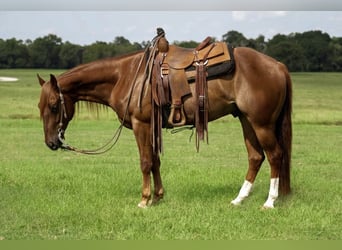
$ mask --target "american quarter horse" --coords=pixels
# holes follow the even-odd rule
[[[292,134],[291,114],[292,110],[292,83],[286,66],[270,57],[249,48],[239,47],[234,49],[235,67],[234,73],[223,75],[213,79],[208,79],[208,98],[210,103],[208,113],[208,122],[212,121],[226,115],[233,114],[238,117],[241,124],[248,156],[249,167],[242,186],[236,198],[230,202],[234,205],[239,205],[249,195],[259,170],[266,156],[270,165],[270,184],[268,198],[262,207],[267,208],[273,208],[279,192],[284,195],[290,193],[290,169]],[[143,179],[142,198],[138,206],[143,208],[160,200],[164,194],[160,170],[160,161],[159,152],[155,152],[152,147],[151,136],[151,85],[142,83],[147,79],[144,67],[139,67],[139,63],[146,64],[142,59],[146,53],[141,51],[123,56],[95,61],[75,67],[56,77],[51,74],[49,80],[45,81],[38,75],[41,91],[39,106],[41,119],[43,123],[46,144],[51,150],[56,150],[62,147],[65,131],[74,114],[76,103],[80,101],[92,102],[108,106],[115,111],[119,119],[125,127],[133,130],[139,150],[140,164]],[[186,124],[195,124],[195,100],[191,96],[184,101],[184,111],[186,118]],[[151,193],[151,173],[153,177],[154,189],[153,199]],[[191,93],[195,92],[195,84],[190,84]],[[142,90],[144,94],[140,101]]]

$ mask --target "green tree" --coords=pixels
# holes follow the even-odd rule
[[[13,38],[11,39],[4,40],[0,39],[0,68],[25,68],[29,66],[29,55],[27,47],[23,42],[22,40],[17,40]]]
[[[329,45],[330,51],[331,51],[330,55],[329,60],[331,63],[331,71],[342,71],[342,38],[333,37]]]
[[[290,71],[304,71],[306,66],[306,59],[304,55],[302,47],[300,46],[290,39],[278,40],[277,42],[270,41],[267,48],[266,53],[267,54],[272,57],[283,63],[288,67]]]
[[[84,47],[83,54],[83,62],[89,62],[100,59],[108,57],[111,57],[115,55],[115,51],[113,47],[109,45],[105,42],[98,41],[90,45]]]
[[[62,43],[62,39],[52,34],[50,34],[42,38],[38,38],[33,41],[29,46],[29,51],[31,59],[31,64],[33,67],[40,68],[58,68],[59,66],[59,54]]]
[[[223,41],[235,47],[244,47],[248,46],[250,42],[249,41],[243,34],[237,31],[233,30],[228,32],[222,36],[222,41]]]
[[[82,46],[73,44],[67,41],[61,45],[61,48],[59,54],[59,66],[62,68],[71,68],[77,65],[82,63],[82,53],[83,51]]]
[[[294,36],[295,41],[301,46],[304,51],[304,54],[306,58],[307,62],[306,71],[325,71],[331,68],[331,63],[328,59],[332,56],[330,55],[332,52],[329,46],[331,39],[329,35],[320,31],[308,31],[303,33],[296,33]]]
[[[195,48],[200,44],[197,42],[192,40],[190,41],[174,41],[174,45],[185,48]]]
[[[116,37],[111,45],[114,49],[115,51],[115,55],[121,55],[136,51],[143,49],[142,45],[138,43],[133,43],[133,44],[127,39],[122,36],[117,36],[119,37]]]
[[[267,44],[265,40],[265,36],[261,35],[260,35],[255,39],[249,39],[248,43],[248,47],[250,47],[260,52],[265,53],[265,52],[267,48]]]

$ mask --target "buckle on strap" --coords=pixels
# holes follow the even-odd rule
[[[163,76],[169,75],[169,66],[167,64],[163,63],[162,65],[161,63],[160,70],[160,77],[163,78],[165,77]]]

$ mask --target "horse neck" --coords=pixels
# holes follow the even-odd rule
[[[131,67],[133,57],[134,55],[131,56],[121,57],[101,60],[78,66],[66,72],[60,76],[58,80],[64,92],[70,95],[74,102],[83,101],[99,103],[107,106],[111,106],[111,99],[113,91],[120,85],[124,88],[129,87],[129,76],[132,74],[127,70],[135,67]]]

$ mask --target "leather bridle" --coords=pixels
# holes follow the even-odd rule
[[[102,154],[108,151],[115,145],[119,138],[123,125],[123,121],[117,130],[114,135],[106,144],[99,148],[92,150],[85,150],[74,147],[67,144],[64,138],[63,119],[67,119],[68,117],[66,108],[65,99],[60,86],[57,82],[57,84],[60,100],[60,118],[57,131],[58,133],[58,139],[61,144],[61,149],[77,152],[79,153],[91,155]]]
[[[58,92],[59,90],[60,104],[60,118],[57,131],[58,133],[58,138],[61,144],[61,148],[64,149],[69,149],[69,146],[65,143],[64,136],[63,122],[63,118],[67,119],[68,118],[66,110],[65,101],[60,85],[57,82]]]
[[[60,148],[66,150],[73,151],[79,153],[91,155],[102,154],[108,151],[115,145],[119,138],[123,127],[123,122],[122,122],[112,138],[104,145],[99,148],[92,150],[85,150],[74,147],[67,144],[64,138],[63,119],[68,119],[67,111],[66,108],[65,99],[60,86],[58,82],[57,84],[60,100],[60,117],[57,131],[58,133],[58,139],[61,144]]]

